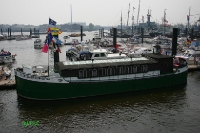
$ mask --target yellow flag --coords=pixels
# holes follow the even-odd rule
[[[60,33],[61,30],[58,28],[50,28],[52,35],[57,35],[62,33],[63,32]]]

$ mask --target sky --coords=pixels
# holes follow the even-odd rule
[[[128,25],[132,25],[132,16],[134,16],[134,23],[136,24],[138,13],[139,4],[139,0],[0,0],[0,24],[10,24],[8,25],[17,24],[34,25],[36,26],[44,24],[48,24],[50,18],[57,22],[57,24],[65,24],[71,22],[71,10],[70,5],[72,8],[72,22],[86,22],[86,26],[91,23],[95,25],[108,26],[116,26],[121,24],[121,13],[122,15],[122,23],[126,25],[128,20]],[[193,23],[199,19],[200,15],[200,0],[140,0],[140,7],[138,23],[142,21],[142,14],[145,22],[147,20],[146,16],[148,12],[148,9],[151,10],[151,21],[162,23],[161,19],[164,15],[164,9],[166,13],[166,19],[169,24],[173,24],[180,23],[187,24],[187,16],[189,13],[189,7],[190,9],[190,22]],[[130,2],[130,9],[129,16],[128,18],[129,4]],[[133,11],[133,7],[135,8]]]

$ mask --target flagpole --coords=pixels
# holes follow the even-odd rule
[[[48,77],[49,75],[49,45],[48,47]]]
[[[49,47],[50,43],[48,46],[48,78],[49,76]],[[49,19],[50,21],[50,16]],[[49,30],[49,25],[48,28]]]

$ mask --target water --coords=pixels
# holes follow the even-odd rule
[[[80,99],[52,101],[36,101],[28,100],[18,97],[15,89],[11,90],[0,90],[0,133],[20,133],[27,132],[36,133],[41,132],[48,133],[63,132],[100,133],[98,132],[107,133],[122,133],[126,132],[129,133],[138,132],[142,133],[157,132],[161,132],[166,133],[170,132],[181,133],[195,133],[200,131],[200,103],[199,105],[200,97],[200,92],[199,88],[200,84],[200,71],[188,73],[188,81],[187,85],[177,87],[153,90],[143,91],[126,94],[113,95]],[[17,67],[21,67],[22,64],[26,64],[35,65],[49,63],[45,60],[48,58],[47,54],[43,53],[39,50],[33,48],[33,43],[34,39],[30,40],[22,41],[0,41],[0,48],[17,54],[16,60],[13,64],[9,65],[12,70]],[[39,121],[37,126],[23,125],[23,122],[29,121]],[[65,51],[69,46],[61,48],[60,60],[65,60]],[[68,33],[63,33],[60,37],[62,40],[62,37]],[[89,35],[83,39],[87,39],[93,36]],[[45,37],[45,35],[41,35],[41,39]],[[52,62],[53,58],[49,58]]]

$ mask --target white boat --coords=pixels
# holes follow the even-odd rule
[[[187,49],[186,49],[184,53],[176,56],[177,57],[181,57],[186,59],[189,65],[194,65],[194,58],[196,57],[200,57],[200,42],[199,44],[200,40],[195,40],[191,42],[191,46]]]
[[[125,55],[127,54],[117,53],[113,53],[111,52],[106,49],[101,48],[101,47],[94,49],[94,48],[93,44],[87,44],[86,46],[85,42],[82,42],[81,45],[78,45],[67,50],[69,51],[66,51],[66,57],[70,59],[71,61],[76,60],[74,61],[79,60],[98,60],[115,59],[119,59],[128,57]]]
[[[11,54],[9,51],[5,51],[2,49],[0,53],[0,63],[10,63],[14,61],[15,59],[16,54],[12,55]]]
[[[145,47],[136,47],[132,49],[130,53],[128,53],[128,56],[131,57],[140,57],[143,55],[141,54],[153,53],[153,49]]]
[[[64,45],[71,45],[75,44],[75,45],[79,44],[79,43],[78,39],[74,39],[70,40],[68,39],[64,39]]]
[[[64,39],[69,39],[71,37],[67,35],[62,38]]]
[[[43,43],[41,39],[36,39],[34,42],[34,48],[37,49],[41,49],[42,48],[44,43]]]
[[[154,41],[155,46],[156,45],[160,45],[161,48],[167,49],[171,49],[172,43],[170,42],[172,42],[169,38],[162,36],[158,36],[153,39]]]

